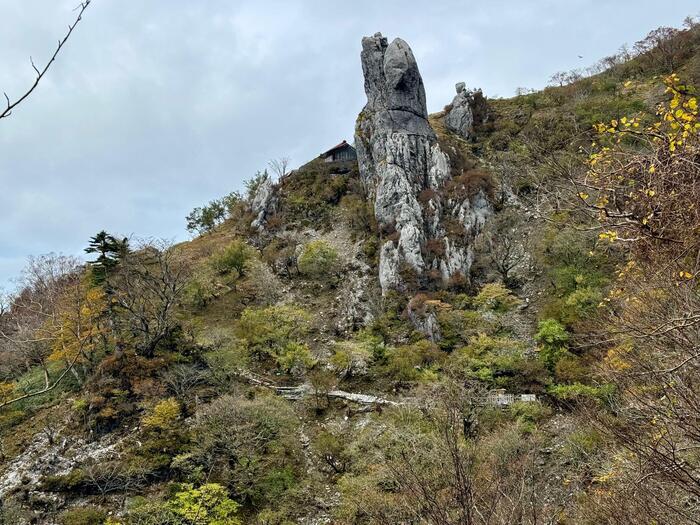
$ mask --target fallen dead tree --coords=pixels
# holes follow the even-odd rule
[[[238,370],[237,376],[247,381],[247,382],[273,390],[282,397],[293,400],[299,400],[312,395],[317,395],[318,393],[310,383],[306,382],[299,385],[291,386],[280,386],[249,371],[245,370]],[[323,394],[330,399],[341,399],[363,405],[379,405],[398,406],[402,403],[370,394],[348,392],[341,390],[330,390]]]

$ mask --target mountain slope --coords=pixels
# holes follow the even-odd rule
[[[357,119],[358,162],[315,159],[275,181],[265,172],[249,181],[247,195],[232,194],[198,209],[187,220],[200,235],[175,247],[99,235],[91,243],[96,259],[86,267],[65,258],[37,258],[27,275],[26,287],[0,316],[3,384],[0,384],[2,464],[0,467],[1,519],[9,523],[691,523],[697,510],[694,371],[676,376],[676,359],[695,348],[697,231],[689,218],[681,252],[645,232],[670,213],[657,202],[658,215],[637,216],[638,170],[619,186],[592,159],[632,158],[648,174],[650,151],[662,161],[652,165],[671,180],[681,169],[664,170],[677,153],[689,196],[697,185],[697,101],[690,86],[700,81],[699,27],[649,38],[639,55],[610,61],[613,66],[589,77],[508,99],[489,99],[458,84],[456,97],[440,114],[426,115],[421,76],[408,44],[377,35],[364,39],[362,62],[369,102]],[[688,324],[650,350],[626,326],[639,327],[639,318],[663,319],[665,308]],[[665,134],[675,115],[691,125],[686,145],[649,142],[634,137],[648,126]],[[649,271],[673,260],[671,278],[642,293],[636,284],[660,275]],[[645,246],[614,241],[638,218]],[[673,372],[657,379],[658,366]],[[659,122],[657,103],[667,104]],[[639,381],[655,370],[654,382]],[[682,463],[667,459],[682,452]]]

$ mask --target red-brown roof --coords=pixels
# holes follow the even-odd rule
[[[320,155],[321,157],[325,157],[329,155],[335,151],[340,149],[344,149],[346,147],[352,147],[345,141],[347,140],[343,140],[343,141],[332,148],[325,152]]]

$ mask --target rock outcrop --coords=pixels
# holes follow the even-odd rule
[[[444,118],[444,122],[447,129],[459,135],[465,139],[469,139],[473,137],[475,124],[479,124],[485,122],[488,117],[488,106],[485,98],[481,90],[468,91],[464,82],[458,82],[455,87],[457,93],[452,102]]]
[[[382,239],[380,252],[379,279],[383,291],[423,286],[433,279],[448,281],[458,276],[467,278],[473,257],[469,244],[491,209],[484,194],[467,195],[448,187],[453,177],[449,156],[439,147],[437,136],[429,124],[423,83],[414,55],[406,42],[397,38],[390,43],[380,34],[363,38],[361,58],[368,102],[358,117],[355,139],[361,178],[371,199]],[[447,218],[457,222],[448,234],[446,226]]]
[[[262,230],[265,226],[267,217],[272,214],[277,204],[277,196],[275,190],[276,189],[271,177],[266,172],[256,188],[251,198],[250,205],[251,211],[255,217],[251,223],[251,227],[257,230]]]

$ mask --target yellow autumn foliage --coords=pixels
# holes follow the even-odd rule
[[[107,304],[104,290],[99,287],[91,287],[86,283],[79,283],[67,295],[64,299],[59,314],[48,329],[52,336],[52,352],[48,360],[55,361],[85,361],[107,334],[107,330],[103,323],[103,319]]]
[[[180,405],[176,399],[172,398],[168,398],[157,403],[142,420],[144,427],[157,430],[165,430],[173,427],[181,414]]]

